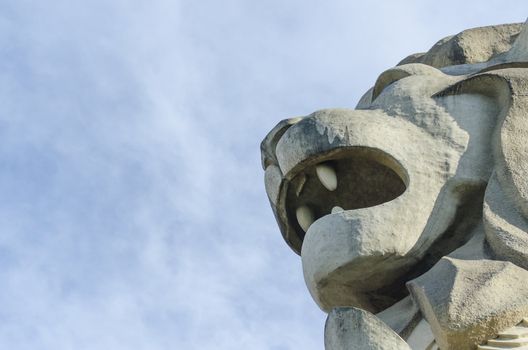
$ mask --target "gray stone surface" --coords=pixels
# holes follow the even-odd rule
[[[510,50],[522,27],[521,23],[501,25],[477,28],[466,30],[456,35],[444,38],[438,41],[427,53],[415,54],[409,56],[400,62],[400,64],[417,63],[423,63],[438,68],[455,65],[479,63],[488,61],[493,58]]]
[[[421,317],[419,309],[417,305],[410,296],[408,296],[390,307],[375,315],[378,318],[402,337],[407,338],[411,333],[414,328],[420,321]]]
[[[262,157],[268,198],[284,238],[291,248],[301,256],[305,280],[309,291],[319,307],[330,314],[327,326],[327,349],[372,349],[391,348],[399,335],[416,349],[423,350],[438,346],[443,349],[471,349],[508,343],[490,339],[496,334],[519,323],[528,313],[528,235],[528,32],[528,25],[513,24],[472,29],[441,40],[428,53],[411,55],[399,65],[380,74],[373,87],[363,95],[355,109],[329,109],[280,122],[262,142]],[[437,344],[429,343],[433,334]]]
[[[488,260],[462,260],[451,258],[442,258],[431,270],[408,284],[414,300],[418,302],[423,313],[431,326],[437,343],[442,350],[467,350],[474,349],[476,345],[494,337],[498,333],[517,324],[528,312],[528,271],[508,262]]]
[[[383,322],[373,315],[363,310],[355,308],[336,308],[329,313],[325,327],[325,348],[328,350],[348,350],[352,349],[359,350],[411,350],[408,344]]]

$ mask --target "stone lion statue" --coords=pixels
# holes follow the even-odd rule
[[[395,67],[382,73],[354,109],[321,110],[305,117],[283,120],[264,138],[261,147],[267,195],[285,241],[301,257],[305,282],[315,302],[329,314],[325,328],[325,346],[327,350],[348,349],[440,349],[444,350],[528,348],[528,157],[528,24],[510,24],[472,29],[441,40],[426,53],[411,55]]]

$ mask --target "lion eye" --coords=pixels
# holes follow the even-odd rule
[[[372,96],[372,101],[374,101],[382,92],[385,88],[393,83],[406,77],[410,76],[410,74],[406,74],[406,72],[390,70],[381,74],[376,81],[373,91]]]
[[[395,67],[384,72],[380,75],[376,81],[375,85],[373,89],[372,98],[373,102],[382,92],[385,88],[397,81],[410,76],[417,75],[424,75],[435,76],[444,75],[441,71],[433,67],[424,64],[414,63]]]

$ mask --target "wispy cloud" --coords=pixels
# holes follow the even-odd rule
[[[20,349],[321,349],[324,316],[310,299],[303,282],[299,259],[283,244],[267,204],[263,188],[258,147],[261,138],[280,118],[307,113],[322,107],[352,106],[380,71],[416,49],[427,49],[444,31],[453,32],[440,18],[447,17],[455,31],[468,26],[524,20],[518,15],[521,2],[493,2],[493,10],[479,10],[477,19],[449,10],[449,2],[431,14],[432,0],[417,6],[410,1],[361,4],[346,1],[322,2],[179,1],[130,2],[117,1],[19,1],[0,4],[0,227],[0,348]],[[480,4],[473,0],[463,5],[453,2],[451,8]]]

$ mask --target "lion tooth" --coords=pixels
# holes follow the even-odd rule
[[[326,163],[321,163],[316,166],[316,173],[323,186],[330,191],[336,190],[337,186],[337,176],[334,168],[330,165]]]
[[[331,213],[334,214],[339,213],[344,211],[344,209],[338,206],[336,206],[332,208]]]
[[[308,206],[304,205],[297,208],[296,213],[296,217],[298,222],[302,229],[306,232],[310,226],[314,221],[314,217],[313,212]]]

